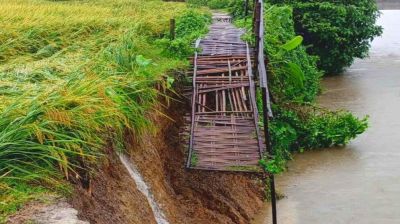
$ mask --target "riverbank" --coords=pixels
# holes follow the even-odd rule
[[[370,129],[346,147],[326,150],[311,151],[295,155],[294,160],[290,162],[288,171],[277,178],[278,188],[286,197],[278,202],[279,219],[281,223],[294,224],[322,223],[327,224],[366,223],[378,223],[391,224],[400,222],[400,216],[398,212],[400,208],[400,159],[398,135],[400,124],[398,117],[400,110],[400,97],[399,93],[400,85],[400,45],[399,41],[400,17],[400,11],[383,11],[378,23],[384,27],[384,32],[382,36],[374,40],[370,53],[370,57],[363,60],[359,60],[341,76],[325,77],[323,81],[324,90],[319,99],[319,103],[333,109],[342,108],[350,110],[360,116],[370,115]],[[263,218],[259,218],[256,223],[269,223]],[[269,208],[265,208],[268,217]]]

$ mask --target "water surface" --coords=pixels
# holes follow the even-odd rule
[[[373,42],[369,58],[362,60],[357,60],[351,68],[344,75],[325,78],[323,82],[324,91],[319,100],[321,104],[330,108],[345,108],[360,116],[370,115],[370,127],[366,133],[362,135],[344,148],[339,148],[308,152],[296,155],[294,161],[290,162],[288,171],[277,178],[277,188],[279,192],[283,193],[287,196],[278,202],[278,216],[280,224],[400,224],[400,10],[384,11],[378,23],[384,27],[384,35]],[[269,223],[270,209],[267,205],[264,214],[256,219],[255,223]]]

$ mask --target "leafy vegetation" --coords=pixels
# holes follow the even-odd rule
[[[265,17],[265,27],[267,31],[264,42],[266,47],[265,51],[271,61],[268,65],[270,73],[270,86],[274,99],[278,102],[284,102],[288,101],[299,102],[310,102],[314,101],[320,89],[320,80],[322,73],[316,67],[317,58],[308,55],[304,46],[301,45],[302,41],[301,36],[295,36],[293,29],[292,11],[290,7],[273,7],[266,10]]]
[[[227,8],[229,12],[233,17],[237,19],[244,19],[246,14],[245,1],[243,1],[233,0]],[[252,15],[252,10],[254,7],[254,1],[249,1],[248,10],[249,15]]]
[[[306,49],[302,44],[303,38],[295,34],[292,9],[290,6],[276,6],[266,5],[264,12],[266,33],[264,41],[266,46],[265,52],[269,60],[268,66],[269,82],[273,104],[274,117],[270,124],[271,138],[275,154],[274,158],[264,158],[259,162],[262,167],[272,173],[279,173],[285,170],[286,161],[290,159],[292,152],[342,145],[346,144],[358,135],[364,132],[368,125],[367,118],[359,119],[347,111],[331,111],[315,106],[315,100],[320,90],[320,81],[322,73],[317,67],[318,57],[309,55]],[[244,13],[240,7],[231,7],[232,15],[239,15],[236,24],[251,30],[251,19],[243,20]],[[258,110],[263,113],[261,94],[258,92]],[[251,43],[254,38],[249,33],[243,37]]]
[[[307,49],[310,54],[319,56],[320,60],[318,64],[319,68],[330,74],[335,74],[339,73],[352,64],[355,58],[363,58],[367,56],[371,40],[382,33],[382,28],[374,24],[379,14],[377,5],[375,0],[340,0],[336,1],[322,0],[270,0],[271,3],[283,5],[290,5],[293,9],[296,33],[303,36],[305,40],[305,44],[311,46]]]
[[[164,54],[167,56],[184,59],[193,54],[195,49],[193,48],[193,44],[196,39],[208,32],[208,25],[211,21],[211,15],[194,11],[195,10],[190,10],[177,17],[176,22],[176,28],[175,32],[176,36],[173,40],[167,34],[165,38],[156,41],[164,50]]]
[[[132,131],[139,140],[142,132],[152,130],[152,124],[149,119],[150,114],[157,112],[157,106],[174,79],[166,74],[168,70],[186,67],[187,62],[164,54],[164,50],[154,43],[168,31],[169,19],[183,14],[187,16],[178,18],[178,32],[188,33],[184,24],[199,16],[193,13],[185,14],[187,10],[185,3],[169,3],[161,1],[127,0],[74,1],[60,2],[30,0],[26,1],[16,0],[0,1],[0,24],[2,28],[0,39],[0,120],[0,165],[1,219],[18,208],[21,204],[44,191],[52,191],[65,185],[65,179],[74,178],[80,179],[82,173],[90,172],[102,155],[103,149],[108,144],[119,150],[124,150],[124,133]],[[192,30],[204,28],[207,23],[197,24],[190,23]]]

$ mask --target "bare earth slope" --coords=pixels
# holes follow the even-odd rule
[[[185,170],[184,165],[186,156],[184,146],[179,143],[179,128],[183,124],[184,104],[173,105],[167,114],[176,120],[172,121],[162,116],[155,120],[159,129],[156,134],[146,136],[142,145],[132,144],[131,150],[132,154],[132,159],[136,164],[150,187],[152,192],[166,215],[170,223],[249,223],[254,215],[258,212],[262,205],[262,197],[263,191],[261,183],[255,177],[251,177],[241,174]],[[136,188],[134,182],[130,179],[129,175],[110,149],[110,155],[92,182],[91,194],[80,186],[76,187],[76,194],[72,200],[72,204],[80,211],[80,217],[93,223],[130,223],[155,223],[151,210],[144,197]],[[129,142],[135,142],[133,138]]]

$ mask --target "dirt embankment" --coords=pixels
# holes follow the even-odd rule
[[[127,138],[131,145],[130,149],[132,161],[136,164],[170,223],[249,223],[251,219],[259,210],[263,204],[262,198],[263,192],[262,186],[257,177],[240,174],[185,170],[184,166],[185,156],[185,146],[179,142],[179,129],[183,122],[184,109],[185,105],[179,102],[169,108],[166,114],[175,119],[175,122],[160,116],[155,121],[159,130],[154,134],[145,135],[141,144],[134,144],[135,140]],[[81,186],[77,186],[75,197],[70,201],[80,212],[80,218],[95,223],[107,224],[114,223],[122,224],[145,223],[156,223],[151,210],[145,198],[137,189],[134,182],[111,148],[109,154],[96,176],[91,182],[91,192]]]

